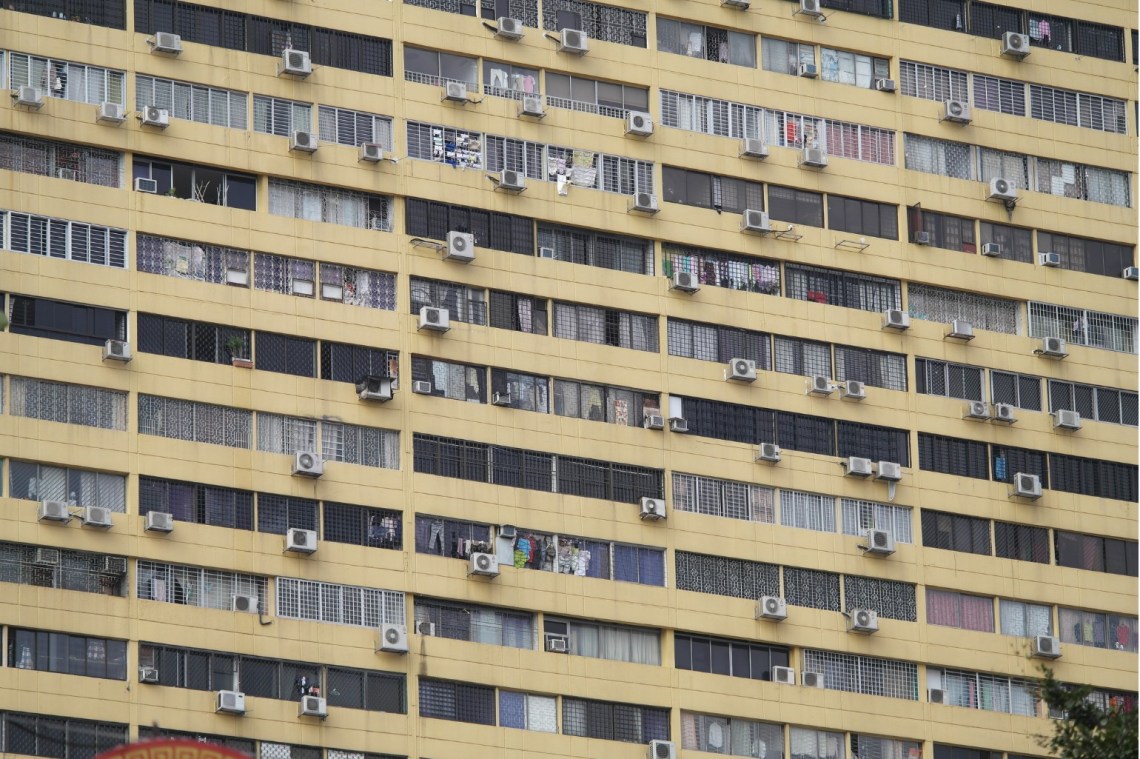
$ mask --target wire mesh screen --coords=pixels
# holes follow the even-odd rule
[[[277,612],[279,616],[305,620],[319,621],[372,628],[378,628],[383,624],[405,625],[405,601],[403,592],[290,578],[280,577],[276,579],[277,593]]]
[[[540,223],[538,227],[538,244],[540,248],[548,247],[553,250],[555,259],[597,267],[648,275],[653,275],[653,245],[649,240],[614,235],[603,232]]]
[[[392,150],[392,121],[391,117],[322,105],[318,109],[318,119],[319,139],[326,142],[357,147],[363,143],[378,143],[387,151]]]
[[[805,671],[823,673],[826,688],[868,695],[876,695],[918,701],[917,665],[907,662],[826,651],[806,649],[803,653]]]
[[[122,745],[128,743],[128,725],[123,724],[10,712],[0,713],[0,747],[7,753],[73,759],[89,759]]]
[[[402,519],[399,511],[325,502],[323,506],[323,522],[324,538],[330,541],[364,546],[399,550],[402,546]]]
[[[0,246],[8,250],[118,268],[126,268],[128,255],[126,230],[43,216],[39,216],[11,211],[0,211]]]
[[[154,106],[168,111],[171,117],[189,120],[201,123],[243,130],[247,129],[247,111],[248,93],[208,87],[184,82],[141,75],[136,75],[136,106],[140,111],[147,107]],[[261,127],[257,131],[267,131]]]
[[[908,621],[916,621],[915,585],[909,583],[848,575],[844,575],[844,595],[847,608],[867,608],[877,611],[880,617]]]
[[[884,530],[892,534],[896,542],[913,543],[912,526],[912,507],[897,506],[866,501],[842,498],[841,505],[843,533],[853,535],[861,535],[865,530],[872,529]]]
[[[719,556],[700,554],[683,551],[675,551],[677,589],[749,599],[758,599],[764,595],[780,596],[779,569],[778,565]],[[836,606],[838,606],[838,586],[836,582]]]
[[[100,388],[66,384],[13,376],[9,382],[10,397],[9,413],[16,416],[115,430],[125,430],[127,423],[127,393]]]
[[[911,283],[907,290],[909,314],[915,318],[947,323],[959,319],[969,322],[975,329],[984,329],[1011,334],[1019,334],[1021,328],[1019,304],[1015,301],[990,297],[978,294],[944,289],[931,286]]]
[[[745,520],[773,523],[775,514],[775,489],[758,485],[674,472],[672,480],[672,503],[679,510]]]
[[[171,514],[177,520],[247,530],[253,530],[253,496],[252,492],[199,484],[139,476],[139,513],[144,516],[152,510]]]
[[[350,267],[337,264],[320,263],[320,297],[324,300],[338,301],[350,305],[385,310],[396,310],[396,276],[391,273]]]
[[[268,611],[266,604],[267,581],[265,577],[186,566],[139,560],[136,569],[136,591],[138,599],[225,610],[232,610],[234,594],[257,597],[259,611]]]
[[[168,276],[218,284],[227,283],[227,271],[249,272],[249,252],[217,246],[178,240],[139,233],[136,236],[137,255],[136,262],[139,271]]]
[[[0,543],[0,581],[49,588],[55,588],[107,595],[126,596],[125,578],[127,559],[123,557],[11,543]]]
[[[961,102],[968,102],[968,76],[966,72],[904,60],[899,63],[900,73],[900,88],[903,95],[941,102],[948,100],[957,100]]]
[[[785,295],[791,298],[878,312],[901,307],[901,283],[897,280],[810,266],[787,264],[785,268]]]
[[[6,133],[0,135],[0,168],[15,171],[115,188],[121,187],[121,156],[118,152],[85,147],[74,144],[24,137]]]
[[[1137,353],[1136,338],[1137,318],[1036,302],[1029,302],[1029,333],[1031,337],[1059,337],[1070,343],[1129,353]]]
[[[250,448],[252,412],[242,409],[140,394],[138,399],[139,433],[160,436],[175,439],[220,445],[237,448]]]
[[[848,346],[836,345],[834,349],[835,355],[835,379],[840,381],[849,380],[857,380],[871,386],[903,391],[907,390],[907,378],[906,359],[905,355]]]

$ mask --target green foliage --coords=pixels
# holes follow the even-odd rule
[[[1040,738],[1041,744],[1059,759],[1137,759],[1139,742],[1137,710],[1120,707],[1104,710],[1088,699],[1093,689],[1086,685],[1073,686],[1062,683],[1055,678],[1051,669],[1043,667],[1044,679],[1040,687],[1039,697],[1048,705],[1051,712],[1063,712],[1066,717],[1053,721],[1054,735]]]

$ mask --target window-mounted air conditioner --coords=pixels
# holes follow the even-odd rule
[[[153,667],[140,666],[138,678],[140,683],[154,684],[159,682],[159,671]]]
[[[756,363],[754,360],[739,358],[733,358],[728,362],[728,366],[726,372],[726,379],[732,381],[747,383],[755,382],[757,375]]]
[[[968,342],[974,338],[974,331],[971,323],[958,319],[952,321],[946,337],[966,341]]]
[[[1025,59],[1030,53],[1030,36],[1016,32],[1008,31],[1003,34],[1001,42],[1001,55],[1013,58],[1017,60]]]
[[[543,99],[540,95],[523,95],[520,100],[520,103],[518,115],[527,117],[542,118],[545,116],[545,109]]]
[[[682,271],[674,272],[671,283],[671,289],[673,289],[688,293],[696,293],[700,288],[700,284],[696,274],[692,272]]]
[[[378,634],[376,652],[399,653],[407,653],[409,649],[408,644],[407,629],[405,625],[387,624],[381,625]]]
[[[756,457],[756,461],[760,461],[770,463],[779,463],[781,459],[781,449],[777,444],[771,443],[760,443],[757,449]]]
[[[151,105],[152,106],[144,106],[139,113],[139,119],[142,126],[147,126],[165,129],[169,126],[170,119],[168,110]]]
[[[294,459],[291,473],[296,476],[300,476],[312,478],[320,478],[323,474],[324,462],[320,455],[314,452],[308,451],[297,451],[294,455]]]
[[[652,135],[654,131],[654,124],[649,113],[632,111],[626,114],[626,134],[644,137]]]
[[[169,533],[174,530],[174,519],[171,513],[156,511],[149,511],[145,517],[145,530],[149,532],[156,532]]]
[[[102,358],[105,362],[109,360],[124,363],[130,362],[132,358],[130,343],[124,340],[110,339],[104,343],[102,354]]]
[[[1017,421],[1016,406],[1006,403],[995,403],[993,409],[993,421],[1006,424],[1012,424]]]
[[[514,41],[523,38],[524,34],[524,26],[521,20],[509,17],[498,17],[496,21],[495,36],[501,38]]]
[[[358,160],[363,162],[378,163],[384,159],[384,148],[380,143],[370,142],[362,142],[359,147],[359,151]]]
[[[818,75],[818,69],[816,63],[800,63],[798,69],[798,76],[806,78],[816,78]]]
[[[148,41],[152,48],[152,52],[176,55],[180,54],[182,50],[181,37],[177,34],[166,32],[156,32],[153,39]]]
[[[769,214],[765,211],[748,209],[743,212],[742,217],[741,230],[745,232],[762,233],[770,233],[772,229],[770,222]]]
[[[1002,253],[1002,248],[1001,244],[993,242],[984,243],[981,248],[981,255],[989,257],[999,257]]]
[[[643,422],[643,426],[645,429],[656,430],[662,430],[664,427],[664,420],[663,415],[651,413],[646,413]]]
[[[546,634],[544,637],[544,648],[546,652],[569,653],[569,640],[567,635],[557,634]]]
[[[298,528],[289,528],[285,538],[285,551],[294,553],[307,554],[305,555],[316,553],[318,545],[318,539],[316,531]]]
[[[869,609],[861,608],[851,609],[848,615],[848,631],[861,634],[873,634],[879,630],[878,616],[876,611]]]
[[[665,501],[662,499],[647,497],[642,497],[640,501],[640,517],[642,520],[655,521],[665,520],[666,516],[666,508]]]
[[[309,76],[312,72],[311,58],[309,52],[301,50],[289,49],[282,50],[281,61],[281,68],[280,73],[292,76],[303,77]]]
[[[877,529],[869,529],[864,531],[863,536],[866,544],[862,547],[864,553],[869,555],[885,557],[895,553],[895,541],[893,536],[889,531]]]
[[[861,457],[855,457],[854,456],[846,458],[846,476],[865,478],[872,476],[872,463],[870,459]]]
[[[659,211],[658,202],[656,196],[647,192],[638,192],[633,194],[630,201],[629,210],[635,212],[650,214],[655,214]]]
[[[110,509],[98,506],[86,506],[83,511],[82,521],[84,526],[105,529],[109,529],[113,527],[113,522]]]
[[[217,692],[216,697],[216,706],[215,711],[218,713],[241,715],[245,715],[245,695],[241,692],[229,690],[222,690]]]
[[[327,702],[325,698],[311,695],[303,695],[299,704],[298,713],[298,717],[315,717],[321,719],[326,719],[328,715],[327,710]]]
[[[385,402],[389,401],[393,398],[392,380],[388,377],[376,375],[369,375],[361,380],[356,386],[357,393],[359,400]]]
[[[97,121],[102,123],[119,124],[125,122],[125,110],[123,105],[118,103],[104,101],[99,104],[97,114]]]
[[[964,419],[983,421],[990,419],[990,415],[988,405],[983,401],[969,401],[966,406],[963,416]]]
[[[787,618],[787,605],[785,599],[775,596],[762,596],[757,603],[755,616],[757,620],[765,619],[767,620],[782,621]]]
[[[492,577],[496,577],[500,574],[498,558],[495,554],[475,552],[470,556],[468,575]]]
[[[448,231],[447,242],[444,252],[444,259],[464,263],[469,263],[475,260],[475,239],[473,234],[468,232]]]
[[[578,55],[585,55],[588,51],[588,36],[584,31],[566,28],[560,30],[558,52],[563,52]]]
[[[419,316],[418,329],[439,332],[445,332],[450,329],[449,310],[430,306],[425,306],[420,309]]]
[[[895,80],[887,78],[880,78],[874,80],[874,87],[877,91],[894,93],[897,89],[897,84]]]
[[[1062,359],[1068,356],[1067,346],[1064,339],[1056,337],[1043,337],[1041,343],[1041,347],[1035,352],[1044,357],[1058,359]]]
[[[1014,489],[1013,494],[1018,497],[1035,500],[1042,496],[1042,488],[1039,476],[1035,474],[1025,473],[1020,472],[1015,474],[1013,479]]]
[[[305,131],[295,131],[290,134],[290,139],[289,146],[291,151],[314,153],[319,149],[319,140],[316,134]]]

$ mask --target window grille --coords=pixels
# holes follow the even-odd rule
[[[841,611],[839,579],[840,575],[829,572],[791,567],[784,567],[785,600],[790,605],[834,611]]]
[[[415,515],[415,552],[437,555],[443,555],[453,558],[465,558],[468,554],[467,545],[489,544],[492,539],[492,526],[460,520],[445,519],[437,517],[419,514]]]
[[[383,310],[396,310],[396,274],[321,262],[320,267],[320,299],[342,302],[348,305]]]
[[[781,525],[825,532],[835,532],[835,498],[831,496],[781,489],[779,495]]]
[[[256,289],[290,295],[303,293],[295,292],[294,283],[309,284],[307,289],[310,294],[315,290],[314,284],[316,277],[316,264],[311,261],[263,253],[254,253],[254,273],[253,282]]]
[[[1132,265],[1134,259],[1133,246],[1073,236],[1038,231],[1038,250],[1056,253],[1060,256],[1060,264],[1062,268],[1113,277],[1119,277],[1124,269]]]
[[[1032,264],[1033,258],[1032,230],[1019,228],[981,220],[980,225],[981,244],[994,242],[1001,246],[1000,258]]]
[[[771,336],[764,333],[718,325],[686,321],[670,318],[668,322],[668,349],[670,355],[717,362],[726,362],[734,358],[743,358],[755,361],[758,369],[771,370],[772,362]]]
[[[973,78],[974,98],[974,105],[979,108],[1011,115],[1026,116],[1026,88],[1023,83],[1011,80],[974,74]]]
[[[168,79],[158,78],[136,74],[136,108],[141,111],[147,107],[154,106],[168,111],[171,117],[207,124],[243,130],[247,129],[247,109],[248,93],[216,88]]]
[[[1079,176],[1083,177],[1085,192],[1084,198],[1090,201],[1126,207],[1131,207],[1131,175],[1127,172],[1118,171],[1110,169],[1088,166],[1081,166]],[[1062,165],[1062,179],[1065,179],[1065,169]],[[1059,194],[1051,188],[1052,194]]]
[[[140,475],[139,482],[139,513],[144,516],[151,511],[170,513],[176,520],[245,530],[253,530],[253,496],[252,492],[195,483],[159,479]]]
[[[546,180],[548,167],[545,158],[545,144],[510,138],[486,135],[485,142],[486,169],[491,172],[507,170],[515,171],[531,179]]]
[[[1030,159],[1025,154],[997,150],[985,147],[977,147],[979,163],[978,179],[983,182],[988,182],[992,179],[1003,178],[1007,180],[1014,186],[1021,189],[1031,189],[1029,178]]]
[[[975,178],[975,171],[972,158],[974,149],[969,145],[910,134],[904,134],[904,145],[905,168],[916,171],[967,180]]]
[[[550,377],[492,368],[491,373],[492,392],[498,395],[501,400],[504,396],[508,401],[507,407],[540,413],[550,413]]]
[[[322,454],[325,460],[382,468],[399,469],[399,435],[397,431],[336,422],[322,421],[320,425],[322,444]]]
[[[528,218],[463,206],[413,198],[405,198],[405,234],[445,241],[450,231],[469,232],[473,234],[477,246],[531,256],[535,253],[534,236],[534,222]]]
[[[114,188],[121,188],[121,155],[117,152],[81,146],[76,144],[38,139],[0,132],[0,168],[14,171]]]
[[[349,544],[399,550],[402,546],[402,517],[399,511],[325,502],[323,506],[323,535],[325,540]]]
[[[282,577],[278,577],[275,582],[277,590],[276,611],[279,617],[334,623],[375,629],[384,624],[405,625],[405,598],[403,592]]]
[[[651,352],[659,351],[657,319],[655,315],[637,314],[577,304],[555,302],[553,332],[554,337]]]
[[[117,559],[125,564],[126,558],[88,552],[60,549],[58,563],[53,565],[38,562],[41,546],[0,542],[0,581],[46,588],[53,588],[112,596],[127,596],[125,575],[117,572],[108,572],[108,559]]]
[[[755,721],[737,717],[724,717],[681,711],[682,748],[686,749],[742,756],[758,756],[762,751],[771,756],[782,757],[784,753],[784,729],[782,724]]]
[[[409,121],[407,125],[408,156],[412,158],[448,164],[454,168],[467,168],[482,169],[484,142],[481,133],[439,125],[426,124]]]
[[[392,219],[392,200],[389,196],[376,195],[304,183],[275,179],[269,179],[269,203],[270,213],[309,221],[319,221],[381,231],[391,231]]]
[[[129,742],[127,724],[94,721],[62,717],[12,712],[0,712],[0,749],[7,753],[69,759],[83,759],[103,754]],[[28,8],[35,12],[41,4]],[[46,15],[47,11],[42,9],[41,14]],[[110,15],[113,11],[102,12]],[[50,7],[58,7],[54,2]]]
[[[295,376],[316,377],[316,357],[317,341],[309,339],[263,332],[254,332],[256,365],[259,370],[290,374]]]
[[[904,467],[910,466],[909,431],[905,430],[845,421],[836,421],[837,455],[843,458],[850,456],[866,457],[876,461],[884,461],[897,463]]]
[[[16,52],[8,52],[9,71],[8,89],[16,89],[22,86],[36,86],[47,96],[96,105],[105,102],[125,104],[125,71],[102,68],[79,63],[45,58]],[[3,65],[0,66],[0,79],[3,74]],[[0,64],[5,62],[0,56]]]
[[[126,488],[126,476],[15,460],[9,460],[9,497],[37,501],[48,500],[66,502],[72,507],[96,506],[120,513],[125,512]]]
[[[648,112],[648,89],[631,85],[596,80],[581,76],[555,73],[548,71],[546,75],[547,105],[551,107],[596,114],[614,118],[625,118],[630,111]],[[513,71],[518,71],[518,67],[512,67]]]
[[[906,621],[916,621],[916,612],[915,585],[908,583],[849,575],[844,575],[844,597],[847,609],[858,608],[869,608],[875,610],[881,617]]]
[[[127,268],[127,230],[69,220],[10,211],[0,211],[0,247],[8,250],[117,268]]]
[[[542,16],[543,28],[549,31],[556,31],[566,28],[577,29],[585,32],[591,39],[647,48],[646,13],[619,7],[598,4],[581,0],[548,0],[542,4]]]
[[[1137,426],[1137,393],[1128,391],[1049,379],[1048,383],[1050,406],[1050,411],[1055,412],[1061,409],[1074,410],[1081,414],[1082,418],[1133,426]]]
[[[557,697],[509,691],[499,689],[499,726],[553,733],[557,733]]]
[[[777,335],[774,338],[775,354],[774,369],[779,372],[811,376],[818,375],[831,378],[832,374],[831,345]]]
[[[1042,409],[1041,400],[1041,378],[994,370],[990,370],[992,389],[992,402],[997,403],[1006,403],[1024,409],[1038,411]]]
[[[678,633],[674,635],[675,645],[675,667],[680,670],[689,670],[756,680],[771,680],[771,667],[776,666],[788,666],[788,648],[720,638],[711,638]]]
[[[486,368],[416,356],[412,360],[412,381],[425,381],[430,383],[431,395],[458,400],[480,403],[487,403]]]
[[[872,88],[876,79],[890,78],[889,60],[843,50],[837,50],[821,47],[820,52],[820,78],[827,81],[867,88]]]
[[[1001,634],[1019,637],[1031,637],[1039,635],[1053,635],[1052,607],[1048,605],[1035,604],[1007,599],[1000,599]]]
[[[977,253],[974,219],[926,211],[916,205],[908,208],[908,220],[912,241],[916,232],[923,231],[928,233],[930,240],[929,244],[933,247],[970,253]],[[1011,258],[1012,254],[1002,257]]]
[[[1138,629],[1136,617],[1060,607],[1058,611],[1059,629],[1061,641],[1078,645],[1136,653]]]
[[[11,295],[9,303],[9,314],[12,333],[98,346],[102,347],[107,339],[126,339],[127,312],[80,304],[18,295]]]
[[[682,55],[694,58],[754,68],[756,67],[756,35],[658,17],[657,23],[657,50]]]
[[[312,132],[312,104],[259,95],[253,95],[253,131],[280,136],[288,136],[295,131]]]
[[[825,688],[869,695],[883,696],[918,701],[917,665],[908,662],[818,650],[805,649],[803,653],[805,671],[823,672]]]
[[[862,535],[865,530],[872,529],[884,530],[891,533],[897,543],[912,543],[912,507],[883,504],[869,501],[840,498],[843,528],[844,534],[855,535]]]
[[[672,482],[672,503],[677,510],[744,520],[775,523],[775,489],[754,484],[731,481],[674,472]]]
[[[262,741],[259,746],[257,757],[261,759],[321,759],[322,752],[321,748]]]
[[[10,380],[10,415],[122,431],[127,428],[127,393],[100,388],[52,382],[22,377],[12,376]]]
[[[419,681],[419,696],[420,716],[486,725],[495,725],[495,687],[432,679],[421,677]]]
[[[7,9],[55,18],[64,18],[77,22],[119,29],[126,29],[126,3],[121,1],[109,2],[102,0],[67,0],[45,4],[36,0],[21,0],[7,3]]]
[[[592,738],[645,744],[653,740],[669,740],[670,733],[669,718],[670,709],[563,697],[562,706],[563,734]]]
[[[213,363],[230,364],[232,357],[249,357],[250,332],[244,329],[140,313],[137,317],[137,351]],[[234,340],[241,345],[230,345]]]
[[[367,376],[387,377],[392,380],[393,388],[399,388],[399,352],[357,345],[320,341],[320,379],[357,384]]]
[[[737,178],[667,166],[662,169],[663,183],[663,201],[734,213],[742,213],[747,210],[764,210],[763,184]]]
[[[1028,306],[1029,312],[1029,336],[1034,337],[1061,337],[1069,343],[1135,354],[1137,350],[1137,318],[1036,302],[1030,302]]]
[[[172,730],[158,727],[144,726],[139,726],[139,741],[169,738],[184,739],[202,743],[209,743],[231,749],[252,757],[257,755],[256,741],[240,738]],[[370,759],[385,759],[374,755],[368,755]],[[353,759],[353,757],[338,757],[338,759]],[[395,759],[391,756],[386,759]],[[361,755],[357,754],[356,759]]]
[[[379,143],[385,151],[392,151],[392,117],[341,108],[322,105],[318,109],[318,121],[319,139],[323,142],[352,146],[356,147],[363,143]]]
[[[465,84],[469,93],[477,90],[478,68],[478,59],[471,57],[405,46],[405,80],[440,87],[449,82]]]
[[[273,414],[263,412],[258,414],[257,425],[257,450],[291,455],[298,451],[317,451],[317,421]]]
[[[834,349],[835,355],[835,379],[839,381],[852,380],[860,381],[869,386],[903,391],[907,389],[906,357],[904,355],[875,350],[836,345]]]
[[[898,280],[889,279],[842,271],[795,264],[785,264],[785,296],[791,298],[876,312],[901,308],[901,286]]]
[[[490,327],[543,335],[548,334],[548,305],[545,299],[492,290],[490,294]]]
[[[226,284],[228,269],[248,273],[250,262],[249,252],[224,247],[155,236],[141,233],[136,233],[137,256],[136,264],[139,271],[173,277],[217,284]]]
[[[434,624],[436,636],[450,639],[533,650],[536,646],[535,622],[532,614],[476,605],[429,601],[417,596],[415,600],[414,619],[416,624],[427,622]]]
[[[283,535],[291,528],[309,530],[316,530],[318,505],[317,501],[304,498],[292,497],[263,493],[257,495],[258,532]]]
[[[948,323],[954,320],[966,320],[976,329],[984,329],[1011,334],[1021,334],[1021,312],[1017,301],[996,298],[973,293],[949,290],[931,286],[911,283],[907,288],[909,315],[915,318]]]
[[[1137,498],[1137,465],[1049,453],[1049,466],[1052,477],[1051,485],[1054,490],[1090,495],[1105,498],[1135,502]]]
[[[983,400],[984,372],[982,368],[923,358],[916,358],[916,389],[917,393],[978,401]]]
[[[654,266],[653,259],[653,245],[651,241],[583,229],[539,223],[538,228],[538,246],[553,248],[555,259],[585,265],[640,274],[652,275]]]
[[[212,609],[231,610],[234,595],[246,595],[258,598],[259,610],[268,614],[266,577],[196,567],[138,560],[136,570],[136,595],[141,600],[150,600]]]
[[[8,627],[9,649],[8,666],[21,669],[52,672],[105,679],[126,680],[126,641],[100,637]]]
[[[972,595],[951,591],[928,588],[926,594],[927,623],[955,628],[985,632],[995,632],[994,601],[993,597]]]
[[[950,705],[1033,717],[1039,716],[1038,701],[1035,695],[1038,688],[1037,683],[1027,680],[967,671],[945,669],[928,671],[928,684],[933,688],[939,688],[946,691],[946,703]]]
[[[465,0],[406,0],[406,4],[446,12],[464,15],[475,15],[475,7],[478,7],[480,16],[485,19],[493,20],[499,15],[498,10],[501,4],[491,0],[479,0],[478,6],[473,2]],[[509,0],[507,7],[510,17],[518,19],[526,26],[539,29],[538,18],[537,0]]]
[[[641,427],[648,412],[660,415],[660,402],[657,394],[623,388],[591,384],[568,380],[556,379],[554,383],[554,413],[558,415],[635,427]]]
[[[1048,529],[1041,527],[995,521],[994,528],[995,555],[999,557],[1045,564],[1049,564],[1049,548]]]
[[[922,744],[918,741],[852,734],[851,739],[851,747],[852,755],[861,759],[893,759],[914,756],[921,756]],[[1011,755],[1010,759],[1017,759]]]
[[[566,636],[569,644],[569,655],[581,656],[657,666],[661,665],[660,648],[660,634],[658,630],[558,618],[548,615],[544,618],[544,634]]]
[[[140,394],[138,399],[139,433],[176,439],[248,449],[251,443],[252,412],[247,410],[197,402]]]
[[[677,272],[690,272],[696,274],[702,284],[777,296],[780,291],[780,271],[778,261],[734,254],[702,248],[665,244],[662,250],[663,255],[662,270],[663,275],[670,278]]]
[[[845,751],[846,741],[843,733],[796,727],[790,727],[789,738],[791,755],[795,759],[845,759]]]
[[[662,125],[706,134],[739,138],[761,138],[771,145],[774,136],[771,131],[765,133],[766,112],[758,107],[695,95],[691,95],[663,89],[661,95]]]
[[[989,556],[992,555],[989,520],[922,509],[922,537],[924,546],[941,549]]]
[[[427,306],[447,309],[451,320],[482,326],[486,325],[487,311],[486,306],[485,291],[460,284],[412,277],[410,284],[410,312],[417,315],[422,307]]]
[[[765,595],[780,596],[780,574],[778,565],[733,558],[700,554],[683,551],[675,551],[677,589],[749,599],[757,599]],[[836,610],[838,610],[838,588],[836,584]]]

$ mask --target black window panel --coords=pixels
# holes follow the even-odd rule
[[[1056,490],[1118,500],[1136,502],[1138,498],[1137,485],[1138,469],[1136,465],[1050,453],[1048,455],[1050,471],[1052,475],[1051,487]]]
[[[605,462],[573,457],[559,457],[558,466],[558,491],[562,493],[587,497],[605,499],[610,490],[611,484],[609,468]]]
[[[941,29],[957,31],[965,31],[966,6],[965,0],[900,0],[900,21],[908,23],[913,23]]]
[[[397,549],[402,548],[402,520],[400,512],[396,511],[329,502],[323,504],[323,538],[330,541],[378,548]]]
[[[414,467],[416,472],[484,482],[488,481],[489,446],[486,444],[419,434],[414,435]]]
[[[922,509],[922,544],[927,547],[985,555],[992,555],[988,520]]]
[[[898,239],[897,206],[889,204],[879,203],[834,195],[827,195],[828,228],[835,230],[890,239]]]
[[[1000,258],[1027,263],[1031,263],[1033,259],[1032,230],[984,221],[980,221],[980,240],[982,244],[993,243],[1000,245]]]
[[[407,711],[405,694],[406,690],[406,676],[402,674],[367,672],[365,683],[365,710],[403,714]]]
[[[892,18],[892,0],[822,0],[821,5],[826,8],[879,17],[888,19]]]
[[[259,332],[255,336],[255,353],[256,369],[307,377],[316,377],[315,366],[316,341],[287,335]]]
[[[1074,52],[1084,55],[1116,61],[1124,61],[1123,29],[1116,27],[1108,26],[1080,20],[1074,22],[1075,26],[1075,39]]]
[[[788,649],[782,647],[753,644],[744,641],[699,637],[678,633],[675,638],[677,668],[752,679],[770,680],[772,665],[785,666],[788,658]]]
[[[1042,252],[1053,252],[1059,254],[1062,268],[1113,277],[1120,277],[1125,268],[1133,265],[1133,250],[1131,246],[1109,242],[1039,231],[1038,236],[1038,249]]]
[[[533,221],[528,218],[408,197],[405,201],[405,221],[407,234],[438,240],[446,240],[449,231],[470,232],[475,236],[476,246],[528,255],[535,255],[534,228]]]
[[[258,531],[268,533],[284,535],[291,528],[315,530],[317,526],[317,501],[308,499],[260,493],[257,497]]]
[[[934,759],[1001,759],[1001,752],[941,744],[934,743]]]
[[[786,602],[790,605],[834,611],[840,611],[839,575],[831,572],[790,567],[784,567],[785,595]]]
[[[1023,11],[1012,8],[976,2],[971,2],[970,7],[970,17],[969,30],[971,34],[987,37],[1000,39],[1005,32],[1024,32],[1025,26],[1023,19]]]
[[[999,557],[1048,564],[1049,562],[1049,541],[1047,528],[996,521],[994,527],[995,555]]]
[[[491,539],[491,525],[459,520],[450,520],[432,516],[416,515],[415,522],[415,552],[456,557],[465,557],[465,552],[458,550],[460,541],[470,540],[476,543],[485,543]]]
[[[1047,454],[1042,452],[1005,446],[993,445],[991,448],[993,467],[992,479],[1001,482],[1012,482],[1015,475],[1019,473],[1036,474],[1039,478],[1043,488],[1049,488],[1049,480],[1046,460]]]
[[[816,227],[823,227],[823,211],[822,194],[788,187],[768,185],[768,210],[771,219]]]
[[[10,331],[14,333],[91,345],[102,345],[109,339],[126,339],[127,312],[18,295],[10,295]]]
[[[898,463],[903,466],[910,466],[909,451],[909,434],[906,430],[842,421],[838,421],[837,426],[838,456],[842,457],[857,456],[869,458],[875,461],[886,461]]]
[[[495,688],[463,683],[420,678],[420,716],[487,725],[495,725]]]
[[[826,455],[835,455],[835,421],[827,418],[776,411],[775,415],[776,429],[776,443],[786,449]],[[757,443],[770,441],[756,440]]]
[[[1054,537],[1055,541],[1056,561],[1058,565],[1093,571],[1104,572],[1129,576],[1137,576],[1137,543],[1133,541],[1126,541],[1057,530]]]
[[[397,354],[384,349],[322,341],[320,347],[320,379],[352,383],[357,383],[369,376],[392,377],[390,360]]]
[[[26,13],[63,18],[73,21],[123,30],[126,29],[126,0],[16,0],[5,4],[5,9]]]
[[[548,334],[548,312],[546,299],[537,298],[506,292],[492,290],[489,295],[490,317],[490,326],[498,328],[544,335]]]
[[[685,418],[689,426],[690,433],[718,439],[755,444],[762,442],[775,442],[774,412],[764,409],[697,398],[683,398],[683,405]]]
[[[923,433],[918,434],[919,465],[922,470],[939,472],[983,479],[989,479],[989,470],[987,446],[983,443]]]
[[[171,513],[176,520],[247,530],[253,530],[253,496],[251,492],[220,487],[140,476],[139,481],[139,509],[141,516],[153,511]]]

